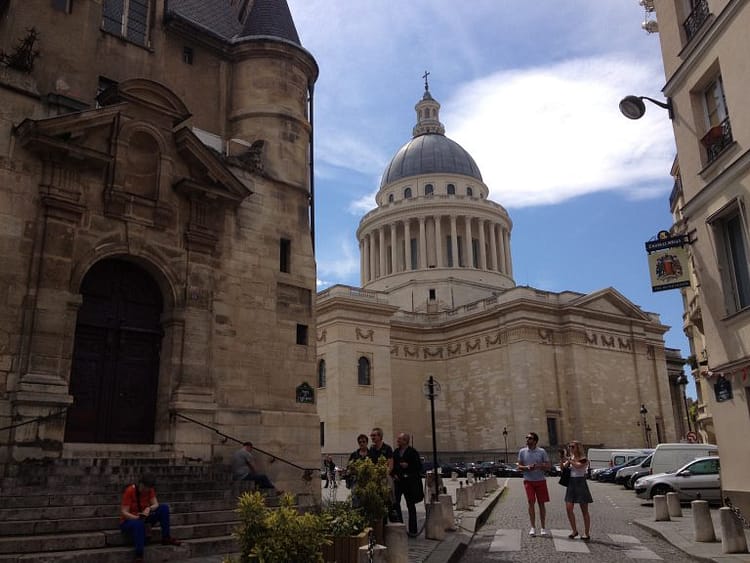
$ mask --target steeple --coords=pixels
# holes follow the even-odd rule
[[[428,78],[430,73],[426,71],[423,76],[425,83],[425,90],[422,99],[414,106],[417,114],[417,122],[413,129],[413,137],[416,137],[427,134],[437,134],[444,135],[445,129],[439,119],[439,113],[440,105],[437,101],[433,99],[429,91]]]

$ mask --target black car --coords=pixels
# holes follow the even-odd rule
[[[523,477],[523,472],[516,467],[515,465],[509,464],[498,463],[499,469],[498,476],[503,477]]]
[[[467,473],[466,467],[460,464],[456,463],[445,463],[440,466],[441,472],[442,477],[451,477],[452,473],[456,473],[457,477],[466,477]]]

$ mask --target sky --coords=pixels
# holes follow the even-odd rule
[[[570,290],[587,293],[611,286],[646,311],[658,313],[663,324],[673,327],[665,334],[666,345],[690,355],[682,327],[682,302],[678,289],[652,293],[644,243],[672,225],[668,199],[674,182],[669,173],[676,152],[667,111],[649,104],[643,119],[628,120],[618,111],[619,100],[630,93],[660,99],[665,79],[657,35],[641,30],[644,13],[637,0],[537,0],[528,3],[505,0],[422,0],[369,2],[346,0],[288,0],[303,47],[316,58],[321,72],[315,87],[315,214],[318,290],[336,284],[359,286],[359,251],[355,233],[361,217],[375,206],[374,196],[387,163],[410,138],[416,119],[414,107],[424,92],[423,74],[429,70],[429,92],[441,104],[440,117],[448,136],[472,154],[490,191],[490,199],[506,207],[513,221],[511,244],[515,282],[548,291]]]

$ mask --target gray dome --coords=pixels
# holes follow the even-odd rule
[[[400,148],[386,168],[381,181],[381,187],[403,178],[419,175],[441,173],[468,175],[482,182],[482,177],[479,169],[470,154],[457,143],[444,135],[435,133],[416,136]]]

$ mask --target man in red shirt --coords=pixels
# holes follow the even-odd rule
[[[137,484],[128,485],[125,489],[122,496],[120,516],[120,530],[132,536],[135,544],[135,563],[142,563],[145,544],[145,526],[158,522],[161,528],[163,545],[171,545],[178,546],[182,542],[170,536],[170,513],[168,504],[160,504],[157,500],[154,487],[155,479],[151,474],[143,474]]]

